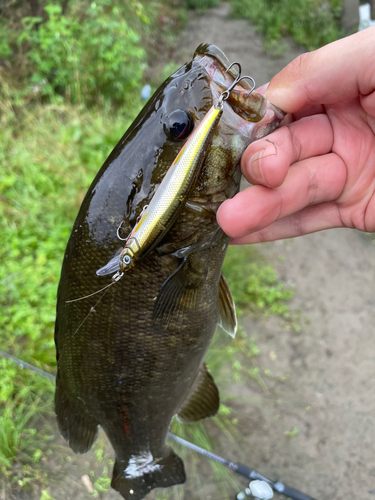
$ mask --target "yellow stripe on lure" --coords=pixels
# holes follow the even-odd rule
[[[241,77],[240,72],[232,85],[221,94],[216,104],[212,106],[180,151],[159,186],[149,205],[145,206],[135,226],[127,238],[122,252],[109,261],[107,265],[97,270],[97,275],[106,275],[116,271],[113,277],[113,281],[118,281],[126,271],[130,269],[151,250],[164,236],[173,224],[186,201],[197,172],[202,164],[206,153],[223,112],[223,101],[228,98],[233,88],[244,78],[252,78],[247,76]],[[240,67],[238,63],[232,63],[227,71],[235,64]]]

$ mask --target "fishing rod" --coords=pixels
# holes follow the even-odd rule
[[[280,494],[293,500],[315,500],[315,499],[285,484],[279,478],[275,482],[270,480],[253,469],[239,462],[232,462],[192,443],[171,433],[168,433],[168,437],[181,445],[190,449],[204,456],[230,468],[234,472],[252,481],[262,481],[269,485],[273,490]],[[56,378],[55,376],[28,363],[0,349],[0,355],[17,363],[21,369],[25,368],[45,377],[54,382]],[[248,498],[246,495],[240,498]],[[251,493],[247,488],[245,491]],[[262,497],[265,498],[272,498],[270,497]]]
[[[46,377],[53,382],[55,381],[55,376],[44,371],[26,362],[21,360],[10,354],[2,350],[0,350],[0,355],[17,363],[18,365],[21,369],[26,368],[45,377]]]
[[[285,484],[279,479],[275,482],[270,480],[253,469],[239,462],[234,463],[194,444],[186,440],[171,433],[168,433],[168,437],[176,442],[201,454],[228,467],[238,474],[252,481],[257,480],[263,481],[269,485],[276,492],[293,500],[316,500],[311,497]]]

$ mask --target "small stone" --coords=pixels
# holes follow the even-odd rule
[[[90,494],[93,493],[94,489],[93,488],[92,483],[88,475],[86,474],[82,476],[81,479],[82,482],[85,487]]]

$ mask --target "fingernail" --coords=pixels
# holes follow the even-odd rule
[[[265,84],[264,84],[256,89],[255,91],[261,94],[262,94],[266,91],[268,87],[270,82],[269,82]]]

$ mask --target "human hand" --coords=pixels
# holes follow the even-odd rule
[[[220,226],[231,237],[234,244],[252,243],[293,237],[335,227],[347,227],[369,232],[375,232],[375,26],[335,42],[313,52],[301,55],[274,77],[264,93],[271,102],[289,114],[286,125],[281,127],[268,136],[251,144],[244,153],[241,164],[243,174],[254,186],[249,187],[221,205],[217,216]]]

